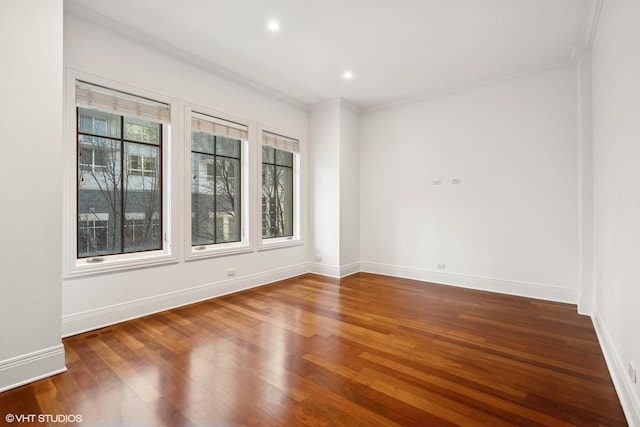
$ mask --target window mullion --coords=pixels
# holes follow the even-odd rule
[[[217,136],[214,136],[213,157],[213,168],[214,172],[213,177],[213,223],[214,243],[218,243],[218,238],[217,215],[217,178],[218,174],[217,173]]]
[[[124,182],[125,180],[125,153],[124,130],[124,116],[120,116],[120,189],[120,227],[121,231],[120,238],[121,242],[120,247],[120,253],[125,253],[125,224],[126,216],[125,212],[126,208],[126,202]]]

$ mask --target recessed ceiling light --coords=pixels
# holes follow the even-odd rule
[[[343,75],[343,77],[345,80],[349,80],[353,78],[353,73],[350,71],[345,71]]]
[[[280,26],[278,22],[274,20],[270,20],[272,21],[269,21],[267,26],[270,31],[274,32],[279,30]]]

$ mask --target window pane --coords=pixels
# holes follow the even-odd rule
[[[159,144],[160,140],[160,124],[149,121],[134,118],[124,117],[124,129],[125,127],[124,139],[132,141],[136,141],[154,144]]]
[[[267,163],[274,163],[275,159],[274,158],[274,148],[269,146],[262,146],[262,162]]]
[[[229,157],[240,158],[240,140],[232,139],[224,137],[218,136],[216,138],[216,154]]]
[[[292,168],[284,167],[277,167],[278,191],[277,211],[278,229],[279,236],[293,236],[293,172]]]
[[[125,143],[125,151],[128,165],[124,180],[125,192],[124,252],[131,252],[155,249],[161,249],[160,223],[161,201],[161,193],[160,189],[161,183],[160,176],[156,173],[159,169],[159,147],[133,143]]]
[[[284,151],[277,149],[275,149],[276,159],[276,164],[284,166],[293,166],[293,154],[290,152]]]
[[[121,116],[113,114],[83,108],[79,108],[78,121],[78,132],[108,137],[120,138],[121,131],[120,128],[121,124],[120,120]]]
[[[87,257],[117,253],[121,251],[121,224],[120,220],[122,203],[120,187],[121,179],[121,157],[118,143],[109,139],[83,136],[79,136],[78,165],[78,257]]]
[[[214,156],[210,155],[192,153],[192,183],[191,187],[192,221],[192,245],[203,245],[215,243],[215,237],[214,218],[215,214],[214,205],[214,175],[215,165]]]
[[[263,164],[262,173],[262,234],[264,238],[277,237],[277,231],[276,212],[277,214],[276,203],[277,197],[275,183],[275,166],[273,165]]]
[[[240,223],[239,219],[240,213],[239,199],[240,191],[240,177],[239,173],[240,165],[239,160],[235,159],[217,158],[216,164],[216,242],[227,242],[238,241],[241,239],[240,232]]]
[[[208,133],[202,132],[192,132],[192,151],[200,152],[205,153],[214,154],[214,135]]]

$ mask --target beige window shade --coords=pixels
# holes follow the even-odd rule
[[[115,113],[125,116],[133,117],[160,122],[169,122],[170,118],[170,106],[165,103],[137,96],[81,81],[76,81],[76,102],[78,106]]]
[[[262,138],[263,145],[267,145],[283,150],[297,153],[299,150],[299,142],[298,140],[273,133],[265,131],[263,131]]]
[[[248,126],[237,123],[214,117],[208,116],[202,114],[194,113],[192,120],[192,131],[200,131],[215,135],[239,139],[246,140],[248,139]]]

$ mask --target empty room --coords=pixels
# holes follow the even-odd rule
[[[276,0],[3,0],[0,4],[0,131],[0,196],[0,421],[1,425],[293,426],[640,426],[640,282],[640,3],[635,0]]]

